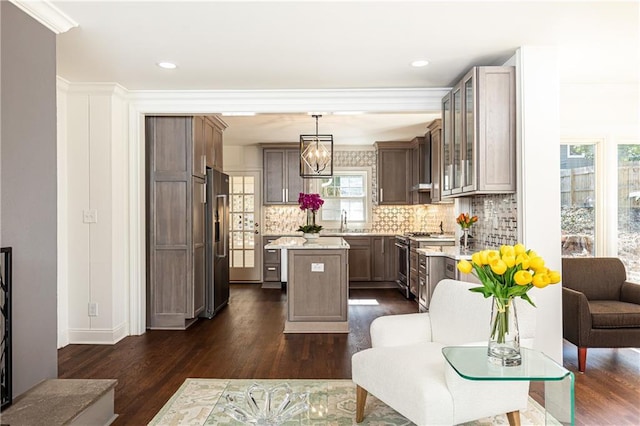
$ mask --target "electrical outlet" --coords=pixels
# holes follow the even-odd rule
[[[91,317],[97,317],[98,315],[98,307],[97,303],[93,302],[90,302],[88,305],[88,315]]]
[[[84,210],[83,211],[83,222],[86,223],[97,223],[97,210],[95,209],[86,209]]]

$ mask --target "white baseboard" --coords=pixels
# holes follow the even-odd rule
[[[68,329],[68,344],[114,344],[118,342],[128,335],[127,331],[128,329],[126,322],[112,329]]]

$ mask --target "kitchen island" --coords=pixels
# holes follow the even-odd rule
[[[348,333],[348,253],[349,245],[342,237],[321,237],[307,241],[301,237],[281,237],[265,246],[266,249],[281,249],[281,258],[286,260],[287,304],[287,316],[284,327],[284,333]]]

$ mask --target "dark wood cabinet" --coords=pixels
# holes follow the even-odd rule
[[[397,272],[395,250],[395,237],[385,236],[372,236],[371,239],[371,262],[372,268],[371,281],[383,281],[392,282],[397,279]]]
[[[206,166],[214,169],[223,172],[223,132],[227,125],[216,117],[204,117],[203,127],[205,144],[206,162]]]
[[[266,249],[264,246],[274,241],[280,237],[278,236],[265,236],[263,239],[263,287],[268,288],[280,288],[281,284],[281,249]]]
[[[372,258],[371,253],[371,242],[370,237],[366,236],[360,237],[353,237],[343,237],[351,247],[348,251],[349,267],[349,281],[371,281],[371,262]]]
[[[303,191],[303,180],[299,174],[299,150],[296,148],[280,148],[278,149],[266,148],[263,151],[263,162],[264,180],[263,193],[263,204],[267,205],[272,204],[298,204],[299,193]]]
[[[200,179],[196,177],[192,177],[192,248],[193,270],[193,285],[188,287],[190,294],[187,299],[190,303],[187,307],[187,316],[193,318],[200,314],[204,310],[205,304],[205,287],[206,261],[205,254],[206,250],[205,243],[205,222],[206,192],[204,180]]]
[[[442,133],[442,119],[436,119],[429,124],[427,134],[430,140],[431,162],[431,194],[430,192],[431,203],[439,203],[443,202],[442,198],[441,173]],[[446,202],[451,202],[451,200],[443,200]]]
[[[515,192],[516,186],[515,154],[516,132],[515,74],[514,67],[504,66],[473,67],[442,101],[443,114],[442,137],[443,142],[441,179],[442,197],[467,196],[477,194],[506,193]]]
[[[377,156],[377,165],[378,205],[405,205],[412,204],[412,195],[410,189],[412,185],[413,174],[412,147],[410,142],[376,142]]]
[[[145,123],[146,137],[146,154],[147,227],[146,232],[147,254],[147,323],[150,328],[183,329],[190,325],[204,308],[205,300],[205,269],[206,265],[205,244],[205,174],[201,173],[203,167],[206,174],[204,117],[181,116],[170,116],[162,117],[148,116]]]
[[[411,190],[412,204],[427,204],[431,202],[430,189],[432,180],[431,175],[431,141],[429,132],[427,132],[424,137],[416,137],[411,141],[412,149],[412,183]]]

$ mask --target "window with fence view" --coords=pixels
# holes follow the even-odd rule
[[[597,160],[597,155],[601,155],[594,144],[579,144],[575,145],[561,145],[561,205],[562,255],[570,257],[585,256],[616,256],[613,250],[601,253],[596,252],[597,242],[605,236],[598,233],[597,229],[605,230],[610,228],[596,225],[603,213],[598,211],[598,197],[606,195],[597,193],[596,187],[602,187],[607,196],[605,203],[617,203],[617,255],[626,266],[628,277],[636,282],[640,282],[640,144],[622,144],[617,146],[617,165],[613,165],[612,171],[617,170],[617,194],[612,193],[606,185],[606,178],[596,166],[603,163]]]

